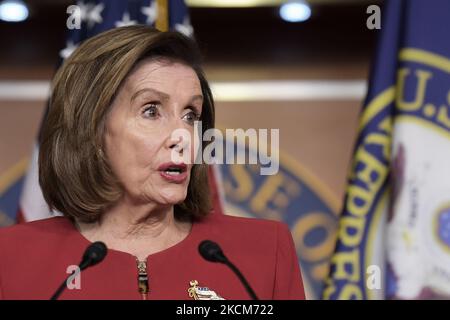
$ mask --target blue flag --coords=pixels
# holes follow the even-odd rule
[[[326,282],[323,297],[327,299],[405,299],[450,298],[450,35],[450,0],[391,0],[385,2],[380,36],[369,84],[369,91],[361,114],[359,131],[343,209],[341,216],[336,249],[330,263],[330,275]]]
[[[91,0],[87,1],[78,1],[71,11],[68,7],[74,17],[73,21],[69,19],[67,27],[71,28],[67,40],[67,47],[61,53],[62,58],[66,58],[76,47],[79,43],[89,38],[107,30],[123,26],[139,24],[144,24],[158,27],[158,21],[165,20],[163,24],[166,28],[178,31],[188,36],[192,36],[193,30],[189,20],[188,9],[183,0],[167,0],[163,1],[151,0]],[[81,22],[80,28],[73,28],[78,14]],[[159,27],[162,31],[166,31],[164,27]]]

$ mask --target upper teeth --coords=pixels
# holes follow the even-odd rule
[[[167,170],[165,171],[167,174],[174,175],[181,174],[181,172],[179,171],[171,171]]]
[[[181,174],[181,170],[177,168],[172,168],[168,169],[164,172],[170,175],[176,175]]]

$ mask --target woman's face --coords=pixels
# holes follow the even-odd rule
[[[176,62],[160,61],[146,59],[139,63],[125,80],[112,104],[111,109],[107,117],[105,135],[105,151],[113,171],[123,185],[126,197],[135,203],[144,203],[151,202],[162,205],[173,205],[182,201],[186,198],[193,158],[193,146],[188,151],[185,140],[170,137],[175,129],[186,129],[192,138],[194,131],[194,122],[200,118],[203,100],[200,82],[194,70],[187,66]],[[191,161],[187,164],[174,165],[172,153],[188,152]]]

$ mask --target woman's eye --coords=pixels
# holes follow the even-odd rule
[[[156,104],[149,104],[144,108],[143,113],[144,117],[149,118],[156,118],[158,115],[158,109]]]
[[[191,110],[183,116],[183,119],[187,121],[188,123],[193,125],[196,120],[197,122],[200,118],[200,116],[199,114],[192,110]]]

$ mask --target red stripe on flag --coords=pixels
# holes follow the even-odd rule
[[[16,222],[19,224],[24,223],[26,222],[24,216],[24,215],[20,207],[19,206],[16,216]]]

